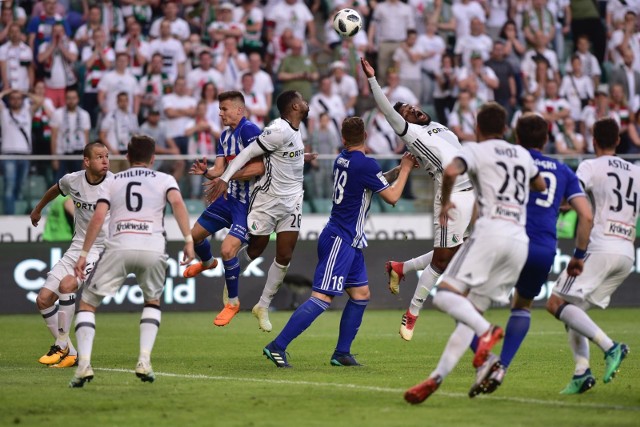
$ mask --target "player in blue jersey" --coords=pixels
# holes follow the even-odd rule
[[[589,202],[574,172],[566,165],[554,159],[545,156],[540,153],[547,141],[548,123],[540,116],[533,113],[527,113],[518,120],[516,127],[516,140],[522,147],[527,148],[547,185],[545,192],[531,192],[527,207],[527,216],[526,231],[529,238],[529,250],[526,262],[516,284],[512,302],[511,314],[507,324],[504,341],[500,356],[492,355],[478,371],[477,379],[468,396],[473,397],[480,393],[491,393],[501,384],[506,371],[528,332],[531,318],[530,311],[534,299],[541,291],[555,258],[557,242],[556,233],[556,225],[562,200],[566,200],[577,213],[579,218],[576,239],[576,250],[568,265],[574,276],[581,273],[583,265],[584,251],[587,247],[593,219]]]
[[[378,193],[385,202],[393,205],[399,200],[416,158],[406,154],[399,166],[384,174],[375,160],[364,156],[366,135],[363,121],[358,117],[351,117],[344,120],[341,132],[345,148],[334,162],[333,173],[334,178],[333,205],[329,220],[318,240],[318,263],[315,271],[312,296],[295,311],[279,335],[263,349],[263,354],[278,367],[289,367],[285,352],[289,344],[329,307],[334,297],[342,295],[345,290],[350,297],[343,311],[337,345],[330,362],[333,366],[355,366],[359,365],[351,353],[351,345],[360,326],[364,312],[370,296],[362,249],[367,246],[364,225],[368,214],[373,193]]]
[[[254,181],[253,178],[264,173],[264,165],[261,158],[257,158],[235,174],[229,184],[228,192],[214,200],[201,215],[191,230],[195,245],[195,252],[201,261],[187,267],[184,272],[184,277],[194,277],[203,271],[217,266],[217,262],[212,255],[208,237],[227,227],[229,232],[221,244],[221,256],[223,261],[228,299],[223,309],[213,321],[216,326],[226,326],[239,310],[238,287],[238,278],[240,274],[240,267],[237,254],[242,245],[248,243],[247,213]],[[208,168],[206,157],[201,161],[196,161],[192,167],[190,173],[202,175],[211,180],[222,175],[230,162],[246,147],[257,139],[261,132],[260,128],[245,117],[245,101],[243,95],[235,90],[219,93],[218,99],[220,103],[220,115],[223,125],[228,126],[223,132],[217,145],[217,155],[213,168]]]

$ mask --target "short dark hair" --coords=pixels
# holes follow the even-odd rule
[[[205,98],[205,93],[208,86],[210,85],[214,88],[214,92],[217,99],[218,94],[218,90],[214,83],[212,82],[207,82],[202,86],[201,93],[201,98]]]
[[[407,32],[407,38],[411,35],[417,35],[417,31],[414,29],[408,29]]]
[[[400,114],[400,109],[406,104],[402,102],[396,102],[393,107],[394,110]]]
[[[224,92],[219,93],[218,97],[218,101],[221,102],[228,100],[233,100],[241,102],[244,106],[245,100],[244,96],[241,92],[237,91],[226,91]]]
[[[127,52],[121,51],[116,53],[116,59],[121,56],[123,56],[127,58],[128,60],[129,58],[129,54]]]
[[[360,117],[355,116],[351,117],[348,117],[342,121],[341,134],[346,143],[344,144],[347,146],[354,146],[362,144],[364,142],[365,134],[365,129],[363,120]]]
[[[117,98],[116,99],[122,96],[127,96],[125,97],[129,98],[129,96],[128,92],[124,91],[122,91],[117,94]]]
[[[617,122],[611,118],[604,118],[597,120],[593,126],[593,133],[594,143],[602,149],[612,149],[616,147],[619,137],[619,127]]]
[[[286,113],[291,109],[293,104],[300,96],[298,92],[293,90],[289,90],[281,93],[277,98],[276,103],[279,113],[282,115]]]
[[[77,87],[73,86],[70,86],[65,89],[65,95],[71,92],[74,92],[79,95],[79,91]]]
[[[504,134],[507,118],[507,114],[504,108],[495,102],[494,101],[483,104],[480,108],[476,120],[477,126],[482,135],[486,137],[494,136],[498,137]]]
[[[91,142],[90,142],[86,145],[85,146],[83,150],[83,157],[87,158],[91,158],[93,154],[94,149],[99,148],[107,148],[105,144],[98,140],[95,141]]]
[[[516,134],[517,140],[522,147],[527,148],[531,148],[542,149],[547,141],[548,133],[548,124],[546,120],[539,115],[534,113],[526,113],[518,119],[516,126]]]
[[[127,155],[130,163],[149,163],[151,160],[155,152],[156,143],[154,139],[146,135],[133,135],[129,141]]]

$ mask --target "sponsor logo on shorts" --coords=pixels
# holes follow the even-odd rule
[[[115,234],[125,233],[144,234],[151,234],[151,221],[146,221],[130,219],[131,220],[124,220],[117,223],[115,231]]]
[[[635,240],[635,226],[612,220],[608,220],[605,227],[605,235],[619,237],[632,242]]]
[[[454,233],[452,237],[452,241],[453,243],[457,243],[461,240],[460,239],[459,235],[455,234]]]
[[[256,230],[258,229],[258,225],[256,221],[254,221],[251,226],[251,229],[255,231]]]

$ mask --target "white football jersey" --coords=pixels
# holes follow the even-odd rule
[[[133,249],[165,253],[164,216],[168,192],[172,190],[179,190],[178,184],[173,176],[146,168],[136,167],[115,174],[103,187],[98,200],[107,202],[110,207],[111,216],[108,239],[105,245],[110,249],[114,248],[123,249]]]
[[[74,233],[71,245],[69,250],[82,250],[88,225],[93,215],[99,196],[101,190],[114,175],[109,171],[102,181],[96,184],[92,184],[88,182],[85,171],[82,170],[65,175],[59,180],[58,185],[61,194],[65,196],[69,195],[74,203]],[[104,247],[104,241],[106,236],[109,218],[108,214],[102,229],[98,235],[94,243],[94,247],[100,250]]]
[[[442,174],[444,169],[459,153],[462,147],[458,140],[457,136],[451,132],[448,128],[441,124],[436,122],[431,122],[428,126],[424,126],[410,123],[406,123],[405,132],[399,135],[406,144],[408,149],[417,159],[420,164],[437,183],[436,193],[436,197],[439,197],[442,183]],[[463,174],[458,177],[453,188],[453,192],[464,190],[472,186],[467,174]]]
[[[640,167],[614,156],[604,156],[584,161],[577,168],[577,175],[590,197],[594,210],[594,223],[588,248],[588,252],[603,252],[621,254],[634,258],[634,242],[636,234],[636,223],[640,206],[639,194],[640,190]]]
[[[520,146],[511,144],[502,140],[492,139],[480,143],[464,145],[459,155],[465,162],[467,166],[467,171],[476,191],[479,208],[479,217],[474,228],[489,229],[495,235],[507,236],[524,241],[528,241],[525,228],[526,222],[526,206],[528,201],[530,182],[540,173],[528,151]]]
[[[277,118],[269,124],[255,142],[266,152],[264,156],[265,172],[253,189],[278,197],[290,197],[303,192],[304,146],[300,130],[295,128],[285,119]]]

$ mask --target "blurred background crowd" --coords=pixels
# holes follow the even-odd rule
[[[589,129],[598,118],[613,117],[621,126],[620,154],[640,154],[640,34],[638,30],[639,0],[407,0],[234,0],[47,0],[39,1],[3,0],[0,18],[0,74],[2,89],[0,106],[2,214],[25,214],[59,176],[82,168],[78,157],[41,160],[33,155],[79,155],[87,142],[98,138],[107,144],[112,155],[124,154],[130,136],[141,132],[157,139],[157,154],[215,157],[216,142],[221,132],[217,96],[220,91],[239,90],[245,95],[248,117],[262,127],[278,114],[273,104],[281,90],[298,89],[312,106],[303,134],[309,150],[328,155],[310,164],[305,184],[307,211],[324,212],[330,205],[332,156],[340,149],[339,125],[346,116],[356,114],[366,119],[369,153],[379,155],[384,170],[394,166],[405,148],[374,104],[358,61],[364,55],[376,66],[377,76],[389,100],[421,105],[436,120],[448,126],[464,142],[474,141],[475,111],[480,104],[494,99],[509,111],[511,128],[522,112],[537,111],[550,122],[547,153],[579,157],[593,151]],[[181,179],[186,196],[195,200],[194,210],[202,209],[200,177],[191,180],[186,173],[189,160],[158,161],[156,167]],[[343,40],[332,30],[332,14],[346,6],[357,10],[364,19],[363,30],[351,39]],[[405,194],[401,209],[411,211],[430,205],[428,179],[417,174]],[[127,167],[123,161],[112,161],[113,172]]]

